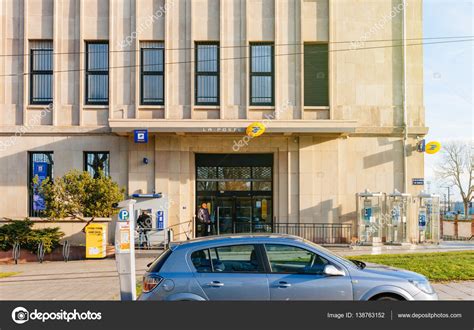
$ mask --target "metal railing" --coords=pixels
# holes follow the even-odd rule
[[[257,233],[273,233],[293,235],[298,236],[318,244],[350,244],[352,237],[352,224],[308,223],[276,223],[272,224],[254,223],[233,223],[232,229],[220,230],[220,234]],[[212,233],[216,233],[217,231],[213,229]]]
[[[161,249],[167,247],[172,240],[183,235],[188,239],[192,238],[192,220],[188,220],[190,221],[183,222],[169,226],[163,229],[153,228],[136,228],[135,243],[135,248],[139,250],[156,249]]]

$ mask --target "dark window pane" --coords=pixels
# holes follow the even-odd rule
[[[164,70],[164,56],[163,49],[153,48],[143,48],[143,71],[146,72],[163,72]]]
[[[218,57],[217,59],[218,49],[217,45],[197,45],[197,72],[217,72],[218,68]]]
[[[251,182],[249,181],[220,181],[218,187],[220,191],[250,191],[251,189]]]
[[[86,103],[93,104],[108,104],[108,44],[102,43],[87,43],[87,53],[86,82],[87,86],[86,93]]]
[[[272,272],[277,273],[283,273],[314,274],[323,274],[324,268],[329,262],[320,256],[312,252],[296,247],[285,245],[267,244],[265,247],[268,259],[270,263]]]
[[[252,76],[252,103],[270,103],[272,100],[272,77],[268,76]]]
[[[31,59],[30,102],[33,104],[46,104],[52,102],[53,96],[53,58],[52,41],[36,41],[30,43],[32,44]]]
[[[53,70],[53,54],[52,56],[53,50],[51,49],[36,49],[31,53],[33,53],[33,57],[32,70],[37,71],[49,71]]]
[[[219,102],[219,48],[217,44],[196,44],[196,54],[195,73],[196,77],[195,86],[195,103],[203,105],[217,105]]]
[[[270,167],[253,167],[252,169],[253,173],[252,174],[252,178],[257,179],[271,179],[272,177],[272,168]]]
[[[110,176],[110,154],[107,152],[85,152],[85,170],[90,173],[90,175],[94,177],[98,177],[101,170],[105,176]]]
[[[253,190],[256,191],[271,191],[272,187],[272,186],[271,182],[264,182],[256,181],[254,182],[253,183]]]
[[[53,83],[53,74],[32,74],[32,103],[39,102],[51,102],[53,95],[52,89]]]
[[[198,181],[197,184],[197,191],[216,191],[217,186],[217,182],[202,181]]]
[[[88,77],[88,101],[93,102],[108,102],[108,75],[99,75],[89,74]]]
[[[218,170],[218,177],[221,179],[250,179],[251,177],[251,167],[219,167]]]
[[[218,96],[218,76],[197,76],[197,102],[204,103],[213,103],[217,102]]]
[[[108,71],[108,44],[102,43],[98,44],[90,43],[88,46],[88,71]]]
[[[219,247],[211,250],[211,258],[215,272],[223,272],[227,273],[242,272],[259,272],[264,270],[258,258],[257,252],[253,245],[237,245],[235,246]]]
[[[304,104],[307,106],[329,106],[329,90],[328,67],[328,44],[319,44],[317,45],[304,45]]]
[[[164,98],[163,91],[164,93],[163,83],[164,85],[163,75],[143,75],[143,99],[149,102],[154,102],[158,103],[163,102]]]
[[[201,273],[212,272],[212,268],[211,263],[209,256],[209,250],[205,249],[207,250],[202,250],[196,251],[191,254],[191,260],[197,272]]]
[[[257,73],[272,73],[272,45],[253,45],[252,48],[252,53],[251,66],[252,72]]]
[[[197,178],[200,179],[213,179],[217,178],[217,168],[215,167],[198,167],[197,170]]]
[[[29,171],[30,175],[30,192],[29,215],[33,217],[39,217],[43,216],[45,208],[45,204],[44,197],[41,193],[39,189],[41,182],[48,178],[53,178],[53,168],[54,164],[53,159],[53,153],[49,152],[34,152],[30,154],[30,167]],[[37,183],[33,183],[33,179],[36,177],[38,179]]]

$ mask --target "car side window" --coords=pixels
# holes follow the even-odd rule
[[[263,272],[263,266],[258,257],[257,251],[254,245],[233,245],[231,246],[224,246],[211,249],[211,257],[215,272],[237,273],[246,272]]]
[[[195,267],[197,272],[202,273],[211,272],[234,273],[257,272],[263,272],[263,266],[258,257],[257,251],[255,245],[232,245],[196,251],[191,254],[191,258],[192,262]]]
[[[205,250],[201,250],[193,252],[191,255],[191,260],[196,269],[197,272],[201,273],[212,272],[212,267],[211,262],[209,256],[209,251],[210,250],[206,249]]]
[[[322,275],[324,273],[324,269],[326,265],[330,264],[329,261],[315,253],[295,246],[272,244],[266,244],[265,248],[268,260],[270,264],[272,273],[304,274]]]

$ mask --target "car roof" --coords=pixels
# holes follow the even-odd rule
[[[265,233],[257,233],[253,234],[231,234],[214,236],[202,237],[192,239],[184,241],[174,242],[171,243],[171,248],[172,250],[184,248],[205,247],[211,244],[213,245],[230,244],[237,244],[250,243],[248,244],[266,243],[270,242],[275,243],[303,242],[304,241],[301,237],[283,234]]]

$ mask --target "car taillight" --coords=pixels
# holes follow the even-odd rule
[[[163,280],[163,278],[155,274],[145,274],[143,278],[143,292],[149,292],[151,291],[160,284]]]

